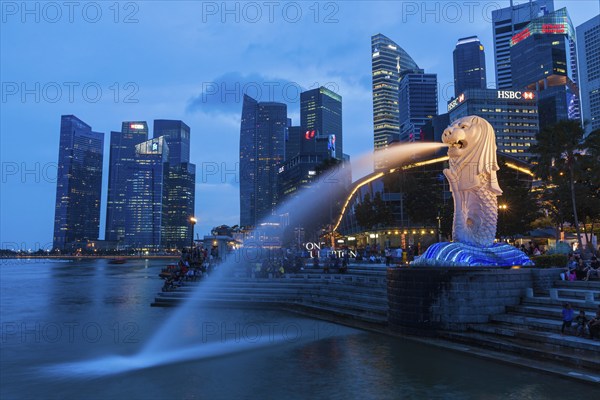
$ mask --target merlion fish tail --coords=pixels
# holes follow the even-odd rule
[[[481,185],[475,189],[475,195],[478,201],[478,214],[479,220],[471,233],[474,242],[483,246],[488,246],[493,243],[496,235],[496,228],[498,216],[498,206],[497,195],[491,191],[487,185]]]

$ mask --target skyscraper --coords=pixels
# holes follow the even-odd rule
[[[156,138],[164,136],[169,146],[169,163],[172,165],[176,165],[182,163],[188,163],[190,160],[190,127],[182,121],[178,120],[166,120],[161,119],[157,120],[154,120],[153,137]]]
[[[472,88],[479,89],[486,89],[486,78],[485,55],[484,48],[477,36],[472,36],[459,39],[457,44],[453,52],[454,78],[454,88],[456,97],[466,89]]]
[[[126,194],[126,188],[135,168],[135,159],[136,155],[135,148],[136,145],[148,140],[148,127],[146,121],[128,121],[122,123],[122,127],[120,132],[111,132],[110,145],[108,191],[105,235],[105,239],[111,241],[123,241],[125,237],[125,233],[126,227],[125,223],[127,199]]]
[[[510,41],[513,36],[522,29],[533,19],[546,12],[554,12],[554,4],[553,0],[538,0],[534,1],[530,0],[516,5],[510,0],[511,5],[508,7],[492,11],[492,21],[494,46],[496,86],[499,89],[510,89],[512,86],[512,78]]]
[[[510,43],[511,49],[512,76],[513,88],[529,90],[538,92],[538,104],[540,124],[541,128],[565,119],[580,119],[579,98],[575,37],[574,30],[566,9],[566,7],[534,19],[519,32],[513,36]]]
[[[163,233],[162,242],[163,247],[179,248],[187,246],[191,241],[190,217],[195,216],[195,185],[196,169],[194,164],[190,163],[190,147],[191,131],[189,126],[180,120],[161,120],[154,120],[153,138],[164,137],[169,149],[168,160],[169,164],[168,171],[165,181],[165,191],[167,195],[165,202],[165,218],[163,222]]]
[[[582,117],[584,124],[586,135],[592,131],[600,128],[600,15],[597,15],[576,28],[578,54],[580,94]]]
[[[71,243],[82,240],[91,240],[98,239],[99,231],[104,133],[93,132],[91,127],[73,115],[62,115],[61,120],[60,142],[59,147],[53,247],[61,250],[68,249]]]
[[[288,123],[287,114],[287,107],[284,103],[268,102],[259,102],[247,95],[244,95],[240,132],[240,222],[242,226],[255,226],[263,219],[272,214],[277,202],[277,172],[278,166],[283,160],[285,156],[285,140]]]
[[[414,61],[404,50],[389,38],[379,33],[371,37],[373,108],[374,148],[378,150],[386,148],[390,143],[399,140],[400,129],[398,100],[399,92],[399,80],[402,75],[411,71],[420,69]]]
[[[167,195],[165,187],[166,180],[169,170],[169,148],[164,137],[158,137],[135,145],[134,167],[126,186],[125,191],[127,200],[125,210],[125,244],[134,248],[151,248],[158,249],[163,245],[163,225],[166,218],[166,209],[165,205]]]
[[[300,125],[303,131],[311,136],[313,132],[315,137],[328,139],[332,146],[334,157],[340,160],[342,159],[342,145],[343,141],[342,130],[342,99],[340,95],[324,87],[309,90],[301,93],[300,114]]]
[[[406,74],[402,76],[399,85],[399,102],[400,142],[412,142],[422,140],[421,135],[421,128],[438,113],[437,74],[426,74],[421,70],[417,70]]]
[[[106,239],[121,242],[130,247],[167,248],[181,248],[189,245],[191,241],[190,217],[194,216],[195,192],[195,165],[189,163],[190,129],[184,122],[176,120],[154,120],[154,139],[148,141],[148,124],[144,121],[135,121],[123,122],[121,132],[111,132],[111,149],[109,169],[109,186],[106,222]]]

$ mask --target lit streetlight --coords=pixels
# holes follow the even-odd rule
[[[191,242],[190,251],[192,251],[194,246],[194,225],[196,224],[197,220],[196,218],[192,216],[189,220],[191,225]]]

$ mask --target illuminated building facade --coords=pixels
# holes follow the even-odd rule
[[[99,231],[102,177],[104,133],[93,132],[91,127],[73,115],[62,115],[61,121],[58,163],[53,244],[53,248],[62,250],[69,249],[74,242],[98,239]]]
[[[408,53],[385,35],[378,34],[371,37],[372,65],[373,117],[374,139],[374,147],[375,151],[386,148],[390,143],[398,141],[400,136],[399,103],[399,81],[402,75],[411,71],[419,70],[418,66]],[[382,160],[375,168],[381,168],[386,161]]]
[[[257,226],[259,222],[272,214],[277,203],[277,176],[279,165],[285,158],[285,140],[288,127],[287,107],[284,103],[268,102],[258,102],[248,95],[244,95],[240,132],[240,224],[245,227]]]
[[[513,89],[536,91],[538,95],[539,118],[541,129],[562,120],[580,118],[576,50],[574,30],[566,9],[566,7],[534,19],[519,32],[512,37],[510,43],[511,48],[512,80]]]
[[[485,51],[477,36],[472,36],[459,39],[457,44],[453,52],[454,78],[454,85],[455,97],[466,90],[471,88],[478,89],[486,89],[486,82]]]
[[[122,123],[122,127],[120,132],[111,131],[110,143],[109,169],[105,240],[114,241],[123,241],[125,237],[125,220],[127,199],[125,189],[135,166],[135,146],[147,140],[148,140],[148,124],[144,121],[128,121]]]
[[[578,57],[581,109],[586,135],[595,130],[600,129],[600,15],[596,15],[576,28],[578,51]]]
[[[468,89],[456,98],[447,103],[450,123],[464,116],[475,115],[484,118],[491,124],[495,131],[498,151],[506,153],[523,161],[529,161],[532,156],[528,148],[536,143],[536,135],[539,130],[539,125],[537,100],[537,92],[531,91],[499,90],[493,89]]]
[[[533,1],[526,1],[516,4],[511,1],[511,6],[492,11],[492,19],[495,63],[496,89],[511,89],[513,84],[512,81],[512,69],[510,40],[514,35],[520,31],[532,20],[545,13],[554,11],[554,4],[553,0],[537,0]]]

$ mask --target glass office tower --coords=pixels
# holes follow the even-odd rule
[[[546,14],[533,20],[511,39],[511,55],[513,88],[535,91],[539,94],[538,101],[540,123],[541,129],[560,120],[580,118],[576,50],[574,30],[566,9],[562,8],[554,12]]]
[[[166,215],[163,225],[163,234],[162,243],[164,247],[173,248],[181,248],[190,245],[192,232],[190,218],[195,216],[195,188],[196,168],[194,164],[190,163],[190,152],[191,128],[181,120],[170,120],[160,119],[154,121],[153,138],[164,137],[169,149],[169,170],[165,182],[165,187],[168,195],[165,203]]]
[[[399,85],[399,102],[400,142],[413,142],[422,140],[421,129],[427,122],[432,120],[438,113],[437,74],[426,74],[421,70],[405,74],[401,78]]]
[[[486,89],[486,81],[485,51],[477,36],[472,36],[459,39],[453,53],[454,79],[454,88],[456,97],[466,89],[474,88],[475,89]]]
[[[543,0],[516,2],[511,1],[510,6],[492,11],[492,19],[496,80],[496,88],[501,89],[510,89],[512,86],[511,52],[510,41],[513,36],[520,31],[532,20],[545,13],[554,11],[554,4],[553,0]]]
[[[399,45],[384,35],[378,34],[371,37],[372,63],[373,117],[374,139],[374,150],[384,149],[392,142],[398,141],[400,132],[398,99],[399,93],[399,79],[403,74],[420,69],[414,60]]]
[[[131,248],[144,249],[158,249],[162,246],[163,226],[166,215],[165,203],[167,195],[165,187],[165,183],[169,170],[168,160],[169,156],[169,148],[164,137],[151,139],[136,145],[135,150],[134,168],[129,179],[125,190],[127,201],[125,209],[125,244]]]
[[[341,160],[343,152],[342,147],[343,142],[342,127],[342,99],[340,95],[324,87],[321,87],[307,91],[301,93],[300,116],[300,126],[304,132],[314,133],[316,137],[321,138],[331,139],[334,149],[334,157]]]
[[[284,103],[268,102],[258,102],[249,96],[244,94],[240,132],[240,224],[245,227],[256,226],[259,222],[272,214],[277,202],[277,172],[278,166],[285,158],[285,140],[288,127],[287,107]]]
[[[600,129],[600,15],[596,15],[576,28],[578,52],[578,58],[581,108],[585,131],[587,135],[594,130]]]
[[[148,140],[148,124],[144,121],[127,121],[122,123],[122,127],[120,132],[111,131],[110,146],[108,190],[105,234],[105,239],[111,241],[123,241],[125,237],[125,220],[127,199],[125,190],[135,168],[135,156],[136,158],[135,146]]]
[[[104,135],[103,133],[93,132],[91,127],[73,115],[62,115],[61,122],[58,162],[54,228],[53,247],[60,250],[69,250],[72,243],[79,241],[98,239],[99,233]]]

